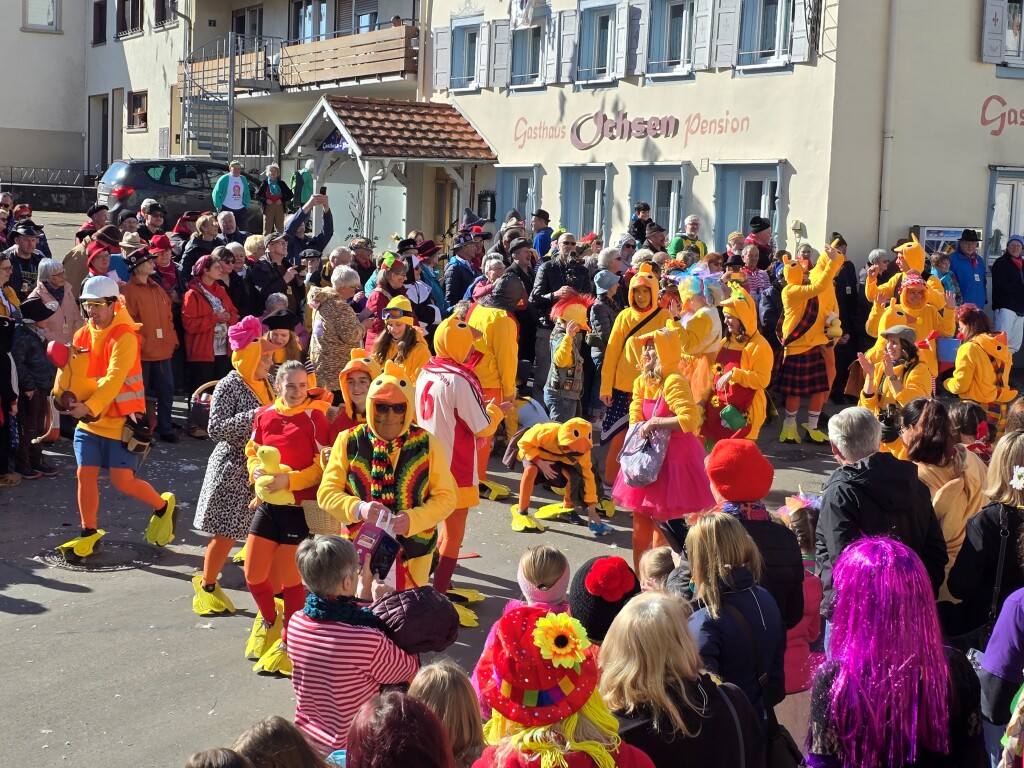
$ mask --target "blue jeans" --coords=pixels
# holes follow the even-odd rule
[[[173,433],[173,425],[171,416],[174,392],[174,379],[171,359],[157,361],[145,361],[141,363],[145,389],[147,399],[155,399],[157,407],[157,434],[163,436]]]
[[[550,390],[544,388],[544,401],[551,421],[563,423],[579,415],[580,411],[581,400],[559,397]]]

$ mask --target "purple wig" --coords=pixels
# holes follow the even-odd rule
[[[916,761],[918,746],[943,754],[948,752],[948,706],[949,676],[931,583],[919,558],[905,545],[888,538],[864,538],[846,548],[834,569],[835,598],[830,645],[831,657],[838,667],[831,691],[831,718],[834,723],[844,766],[902,765]]]

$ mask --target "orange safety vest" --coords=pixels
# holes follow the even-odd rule
[[[146,411],[145,393],[141,363],[141,355],[137,355],[119,392],[100,417],[122,417]],[[138,335],[134,328],[126,324],[119,324],[112,329],[105,340],[102,350],[90,350],[87,374],[90,378],[97,379],[106,375],[116,342],[126,333],[132,333]],[[76,332],[73,343],[80,348],[88,348],[91,342],[88,323]]]

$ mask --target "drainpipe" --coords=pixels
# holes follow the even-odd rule
[[[190,48],[190,41],[192,22],[189,16],[179,10],[176,2],[172,7],[173,14],[185,22],[184,26],[183,47],[185,58],[191,53]]]
[[[191,144],[188,134],[188,126],[186,122],[186,101],[189,97],[187,90],[189,85],[187,77],[182,88],[179,123],[181,132],[181,153],[186,156],[190,154]],[[190,17],[179,10],[177,2],[172,5],[172,13],[184,22],[182,67],[186,69],[189,65],[185,63],[191,54],[191,37],[192,21]],[[173,145],[173,135],[168,144]]]
[[[417,76],[417,101],[427,101],[432,93],[432,88],[428,88],[425,74],[427,60],[429,32],[428,23],[432,9],[432,0],[421,0],[420,4],[418,24],[419,32],[419,41]]]
[[[890,223],[890,211],[892,168],[892,152],[894,140],[894,119],[896,107],[896,63],[898,39],[899,0],[889,0],[889,14],[884,111],[880,185],[880,201],[878,223],[878,248],[888,248],[888,231]]]

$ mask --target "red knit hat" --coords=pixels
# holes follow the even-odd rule
[[[580,622],[565,613],[547,613],[539,607],[522,607],[505,614],[497,624],[493,643],[480,658],[476,669],[481,695],[486,703],[509,720],[527,727],[550,725],[564,720],[581,709],[596,689],[598,678],[597,668],[586,632]]]
[[[774,476],[774,470],[771,464],[761,452],[754,441],[741,439],[723,439],[716,443],[706,462],[706,470],[711,483],[726,502],[748,502],[761,501],[770,491]]]

